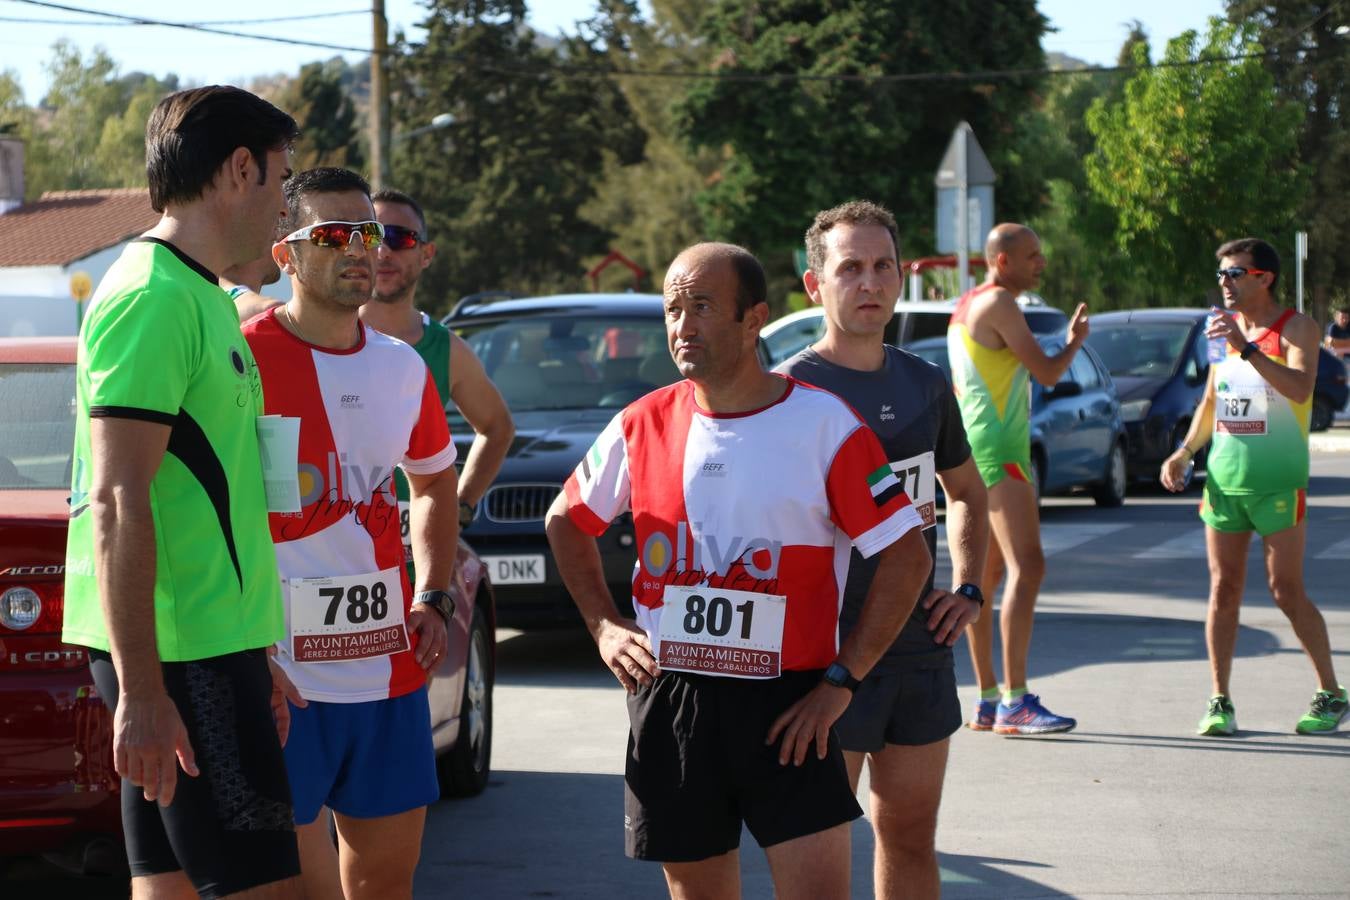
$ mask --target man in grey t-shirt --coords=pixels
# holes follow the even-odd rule
[[[979,613],[983,601],[977,586],[988,542],[987,493],[973,460],[952,391],[940,368],[882,342],[901,287],[894,218],[883,207],[859,200],[819,213],[806,236],[808,266],[803,282],[812,300],[825,308],[826,337],[779,366],[777,370],[835,393],[848,402],[878,435],[895,471],[924,519],[930,550],[936,558],[935,481],[940,481],[947,498],[947,521],[955,590],[935,589],[931,570],[918,605],[896,641],[858,687],[848,709],[835,725],[856,791],[864,758],[870,768],[872,820],[876,827],[875,896],[938,897],[941,889],[934,840],[950,736],[961,724],[951,646]],[[845,634],[852,628],[876,568],[853,553],[839,627]]]

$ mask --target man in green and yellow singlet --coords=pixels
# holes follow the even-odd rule
[[[960,298],[948,329],[948,346],[953,384],[974,459],[988,489],[991,541],[982,582],[983,594],[991,599],[1006,570],[1007,578],[999,613],[1006,689],[1000,694],[992,660],[993,616],[983,615],[967,629],[980,696],[970,728],[1004,734],[1040,734],[1070,731],[1077,720],[1051,714],[1027,688],[1027,662],[1036,598],[1046,569],[1040,536],[1036,489],[1031,476],[1029,377],[1052,387],[1066,371],[1089,333],[1086,306],[1079,304],[1067,330],[1065,348],[1049,357],[1033,335],[1017,302],[1018,295],[1036,286],[1046,262],[1036,233],[1021,224],[998,224],[987,237],[985,252],[988,269],[986,281]]]
[[[1203,735],[1232,735],[1238,727],[1228,689],[1252,531],[1261,534],[1273,600],[1289,619],[1300,642],[1313,664],[1319,685],[1310,708],[1295,726],[1299,734],[1333,733],[1350,710],[1346,689],[1337,684],[1325,620],[1305,592],[1302,572],[1306,535],[1306,488],[1308,483],[1310,410],[1318,364],[1320,332],[1313,319],[1277,304],[1273,293],[1279,277],[1280,260],[1273,246],[1259,239],[1247,238],[1225,243],[1216,253],[1225,312],[1212,315],[1206,335],[1227,340],[1226,359],[1211,366],[1207,387],[1182,447],[1164,462],[1160,475],[1164,487],[1178,492],[1196,453],[1212,438],[1200,516],[1205,523],[1211,581],[1206,629],[1214,692],[1197,732]]]

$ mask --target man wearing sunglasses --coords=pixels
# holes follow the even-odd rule
[[[385,239],[377,251],[375,291],[372,300],[362,307],[361,318],[368,325],[412,345],[428,365],[443,400],[452,402],[476,435],[464,460],[459,483],[459,523],[466,528],[474,518],[476,507],[497,474],[514,437],[514,426],[507,406],[468,343],[414,305],[418,279],[435,257],[435,244],[428,240],[425,216],[420,205],[409,195],[388,188],[373,195],[376,217],[385,229]],[[396,474],[405,539],[407,535],[407,484]]]
[[[1302,570],[1306,536],[1306,492],[1310,464],[1308,439],[1311,404],[1318,364],[1319,329],[1311,318],[1280,306],[1273,295],[1280,273],[1280,258],[1270,243],[1247,237],[1223,244],[1216,253],[1219,263],[1217,275],[1226,310],[1211,317],[1206,336],[1227,341],[1227,358],[1211,366],[1207,386],[1183,445],[1163,463],[1160,478],[1167,490],[1182,491],[1186,471],[1201,448],[1212,439],[1200,516],[1204,523],[1211,578],[1206,633],[1214,692],[1196,731],[1202,735],[1233,735],[1238,728],[1229,686],[1252,531],[1262,535],[1268,579],[1275,605],[1288,617],[1314,668],[1319,686],[1309,709],[1294,727],[1301,734],[1333,733],[1350,710],[1346,691],[1336,680],[1325,620],[1305,592]]]
[[[243,328],[259,364],[268,413],[299,418],[299,512],[270,515],[271,532],[286,589],[288,635],[277,657],[309,705],[295,711],[285,757],[292,785],[303,875],[311,897],[410,897],[427,805],[438,798],[425,673],[443,656],[453,602],[447,591],[457,543],[455,451],[435,384],[420,357],[404,343],[362,325],[358,313],[374,288],[376,251],[383,237],[364,179],[346,169],[320,168],[298,173],[285,184],[291,232],[272,247],[277,264],[292,279],[293,299],[248,321]],[[392,472],[402,467],[411,486],[411,537],[418,578],[415,594],[405,569]],[[341,850],[336,852],[328,832],[328,808],[334,812]]]

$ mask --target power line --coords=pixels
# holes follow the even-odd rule
[[[66,12],[96,16],[115,20],[119,23],[167,27],[218,35],[266,41],[281,44],[371,54],[371,48],[336,44],[226,30],[208,26],[162,20],[77,7],[43,0],[10,0],[14,2]]]
[[[344,11],[240,20],[227,20],[186,22],[181,25],[194,27],[209,26],[263,24],[297,21],[306,21],[354,15],[367,15],[370,11],[366,9]],[[20,17],[0,16],[0,22],[28,24],[91,26],[98,27],[128,27],[147,24],[140,21],[116,21],[110,22],[67,19],[47,19]],[[22,0],[13,0],[13,2],[22,2]]]
[[[1282,55],[1277,48],[1262,51],[1196,59],[1067,69],[1038,68],[940,72],[853,74],[816,74],[797,72],[770,73],[762,72],[717,71],[701,72],[687,70],[626,68],[614,66],[585,66],[551,63],[529,66],[515,66],[451,56],[451,61],[483,71],[510,77],[617,78],[649,78],[694,81],[698,80],[743,83],[854,83],[877,84],[900,83],[984,82],[1027,78],[1129,73],[1152,69],[1184,68],[1275,57]],[[40,7],[113,19],[116,24],[170,27],[224,36],[374,55],[375,51],[369,48],[224,30],[206,25],[151,19],[145,17],[87,9],[43,0],[10,0]],[[1339,0],[1304,26],[1274,41],[1274,45],[1286,44],[1347,1]],[[382,50],[381,54],[395,55],[397,50]]]

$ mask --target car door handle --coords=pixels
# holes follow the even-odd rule
[[[1078,410],[1078,416],[1080,420],[1085,420],[1087,416],[1087,412],[1086,409],[1080,407]]]

